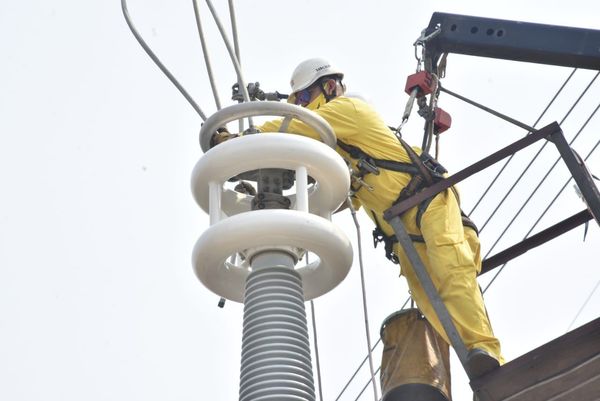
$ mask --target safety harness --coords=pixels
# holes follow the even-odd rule
[[[439,162],[425,151],[418,155],[413,148],[404,141],[398,133],[394,130],[397,138],[411,160],[411,164],[392,160],[374,158],[358,147],[347,144],[338,139],[336,144],[357,161],[358,172],[354,172],[355,178],[359,183],[364,184],[363,177],[368,174],[380,175],[379,168],[410,174],[411,178],[409,182],[402,190],[392,206],[412,196],[423,189],[443,179],[447,171]],[[386,235],[382,229],[373,211],[371,211],[376,226],[372,233],[373,237],[374,247],[383,241],[386,257],[397,265],[399,261],[393,250],[394,245],[397,241],[395,235]],[[416,225],[420,230],[422,217],[434,197],[430,197],[419,204],[416,217]],[[478,232],[477,227],[461,210],[463,226],[468,226]],[[410,234],[411,240],[415,242],[426,243],[421,235]],[[458,201],[459,197],[455,189],[451,187]],[[361,187],[352,189],[356,192]]]

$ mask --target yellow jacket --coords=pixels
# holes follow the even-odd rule
[[[447,190],[434,197],[420,220],[421,228],[416,225],[417,207],[412,208],[402,215],[402,222],[410,234],[422,235],[424,242],[413,243],[446,305],[467,348],[482,348],[502,362],[499,342],[494,336],[486,312],[476,278],[481,266],[479,241],[474,230],[463,229],[457,197]],[[356,146],[373,158],[393,160],[410,163],[410,159],[402,145],[375,110],[365,102],[354,98],[338,97],[326,103],[322,95],[306,107],[323,117],[332,127],[338,139],[348,145]],[[355,206],[363,206],[372,220],[389,236],[393,234],[393,230],[383,218],[383,212],[390,207],[411,179],[409,174],[379,168],[380,175],[368,174],[363,179],[372,189],[362,186],[354,195]],[[401,272],[407,279],[413,297],[422,311],[438,332],[448,341],[447,337],[405,254],[397,242],[393,250],[400,260]],[[320,139],[315,131],[300,121],[292,120],[287,131],[316,139]],[[262,132],[279,132],[280,120],[268,122],[257,128]],[[357,161],[338,146],[337,151],[355,170]]]
[[[410,163],[408,155],[398,140],[376,111],[369,104],[359,99],[341,96],[321,105],[314,111],[326,120],[332,127],[336,135],[337,139],[349,145],[356,146],[373,158],[393,160]],[[383,212],[397,199],[400,192],[407,184],[411,178],[409,174],[380,169],[380,175],[367,174],[363,180],[374,189],[370,190],[364,185],[355,193],[355,206],[362,206],[367,210],[370,217],[374,220],[373,212],[377,215],[377,221],[388,235],[392,234],[392,230],[382,219]],[[307,125],[300,121],[293,119],[289,126],[288,132],[313,138],[319,140],[318,134]],[[262,132],[278,132],[282,120],[274,120],[266,123],[257,128]],[[357,161],[346,152],[338,146],[337,151],[355,170]]]

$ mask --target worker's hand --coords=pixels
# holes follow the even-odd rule
[[[236,134],[232,134],[224,127],[220,127],[222,128],[218,128],[216,132],[212,135],[210,142],[210,146],[211,148],[224,142],[228,140],[236,137],[240,135]]]
[[[249,183],[245,181],[241,180],[240,181],[234,188],[235,191],[241,193],[249,195],[254,196],[256,195],[256,191],[254,187]]]

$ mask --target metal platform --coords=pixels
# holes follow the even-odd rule
[[[539,401],[543,400],[562,401],[595,401],[600,400],[600,318],[593,321],[570,332],[504,365],[500,368],[481,378],[471,382],[471,386],[475,389],[480,401]]]

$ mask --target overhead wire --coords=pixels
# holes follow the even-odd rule
[[[311,316],[313,331],[315,354],[317,372],[318,384],[319,400],[323,401],[322,384],[321,372],[320,365],[320,360],[318,344],[318,340],[316,318],[316,313],[314,304],[313,300],[310,300]],[[307,251],[306,256],[306,265],[309,266],[309,254]]]
[[[233,0],[228,0],[230,19],[231,24],[232,28],[232,33],[234,45],[234,50],[238,61],[241,66],[241,56],[238,37],[237,26],[235,11],[233,3]]]
[[[204,121],[206,117],[202,110],[189,94],[160,60],[143,39],[135,27],[130,17],[125,0],[121,1],[123,14],[130,29],[138,42],[153,61],[169,79]],[[214,8],[210,0],[205,0],[218,27],[229,53],[238,77],[238,83],[245,101],[249,101],[249,95],[241,72],[239,46],[237,38],[237,31],[232,0],[229,0],[230,14],[234,39],[235,51],[232,51],[230,43],[226,35]],[[358,397],[360,397],[368,385],[373,382],[374,397],[376,401],[379,399],[375,382],[375,374],[380,370],[374,371],[372,357],[371,353],[381,340],[380,338],[372,348],[370,345],[370,336],[368,326],[368,316],[366,308],[366,299],[363,268],[361,259],[361,282],[363,289],[363,303],[368,346],[369,350],[368,354],[336,400],[338,400],[349,384],[354,378],[359,370],[364,364],[366,360],[369,360],[371,374],[371,378],[360,393]],[[204,40],[197,1],[193,0],[196,19],[206,65],[217,108],[221,108],[206,48],[206,44]],[[573,75],[576,70],[576,68],[563,84],[534,125],[535,126]],[[470,212],[473,212],[499,176],[510,161],[509,159]],[[599,71],[565,117],[566,118],[600,73]],[[515,120],[508,118],[509,121],[521,127],[532,131],[534,129]],[[356,219],[355,211],[353,211],[353,217],[357,226],[357,231],[359,239],[359,254],[361,251],[360,234],[358,230],[358,223]],[[599,281],[571,324],[574,322],[585,305],[600,283]],[[440,89],[472,104],[468,99],[463,98],[444,88]],[[484,291],[485,292],[500,273],[506,264],[501,268],[488,285]],[[311,300],[311,306],[313,313],[313,325],[315,325],[314,316],[314,305]],[[320,376],[320,369],[318,367],[319,379],[319,384],[321,383]],[[586,158],[596,149],[600,141],[594,148]],[[403,308],[410,299],[409,297],[401,308]],[[320,387],[319,391],[322,401],[322,392]],[[523,206],[524,207],[531,198],[531,196]],[[493,114],[497,115],[499,114],[489,110]],[[249,118],[251,127],[253,123]],[[315,337],[315,349],[317,347]],[[319,365],[317,354],[317,366]],[[500,115],[501,117],[506,119],[505,116]],[[577,138],[575,137],[570,143],[571,143]],[[540,184],[533,193],[539,188]],[[489,221],[489,218],[484,225]],[[499,207],[504,200],[502,200]],[[555,163],[552,168],[557,164]],[[525,171],[530,167],[528,166]]]
[[[523,204],[497,239],[484,257],[485,260],[507,231],[508,229],[520,214],[549,175],[561,159],[559,156],[554,163],[537,185]],[[599,104],[580,128],[569,144],[570,146],[575,141],[600,108],[600,104]],[[485,291],[503,270],[506,264],[506,262],[496,273],[486,287]],[[526,235],[525,238],[531,233],[541,218],[540,217]],[[544,214],[547,212],[548,208],[542,213]],[[562,192],[562,190],[558,193]]]
[[[317,329],[316,323],[315,308],[313,300],[310,300],[311,314],[311,319],[313,327],[313,332],[315,353],[317,373],[318,382],[318,386],[319,400],[323,401],[322,384],[321,372],[320,365],[320,361],[318,344]],[[308,265],[308,260],[307,263]]]
[[[574,69],[563,83],[559,89],[554,95],[534,124],[534,126],[537,125],[573,76],[577,69]],[[485,107],[475,103],[475,105],[522,128],[526,129],[530,132],[535,131],[535,128],[522,123],[509,117]],[[566,114],[561,121],[561,125],[571,113],[586,93],[597,78],[600,72],[594,76],[590,82],[582,92]],[[484,197],[511,160],[513,156],[511,156],[491,183],[477,203],[471,211],[472,213]],[[519,214],[537,190],[548,176],[560,159],[559,158],[538,185],[518,213]],[[341,392],[336,401],[337,401],[349,385],[365,362],[368,358],[367,355]],[[547,141],[540,149],[523,173],[512,187],[509,192],[513,190],[516,185],[546,145]],[[596,109],[580,129],[576,136],[568,143],[571,144],[579,135],[599,108]],[[441,90],[469,103],[473,105],[473,102],[442,87]],[[506,264],[506,262],[493,278],[483,291],[485,293],[495,279],[502,270]],[[369,381],[358,396],[360,397],[371,381]],[[411,299],[409,296],[405,303],[406,304]],[[526,236],[530,234],[533,229],[533,227]],[[373,348],[374,349],[380,341],[378,341]],[[484,225],[486,224],[493,215],[488,219]],[[498,207],[503,203],[504,199],[503,199]],[[594,149],[599,145],[597,144]],[[512,224],[512,220],[509,226]]]
[[[228,0],[230,20],[232,31],[233,40],[234,46],[234,51],[238,61],[241,67],[241,54],[239,44],[236,19],[234,6],[233,4],[233,0]],[[238,128],[239,132],[243,132],[244,126],[243,119],[239,119]],[[238,88],[242,87],[245,83],[238,76]],[[252,125],[251,121],[250,125]]]
[[[205,64],[207,71],[210,84],[213,94],[217,110],[221,110],[221,103],[218,95],[218,91],[215,82],[214,77],[206,43],[201,21],[199,6],[198,1],[200,0],[192,0],[195,16],[197,28],[199,35],[200,40]]]
[[[360,228],[354,207],[349,197],[346,202],[350,210],[356,228],[359,257],[359,261],[361,284],[362,293],[363,311],[366,335],[366,339],[368,348],[368,355],[369,365],[373,387],[374,401],[378,401],[379,399],[376,381],[375,380],[375,374],[371,349],[371,343],[367,304],[363,262],[362,251],[362,243],[361,239]]]
[[[569,325],[566,331],[568,332],[574,324],[581,313],[590,300],[597,289],[600,285],[600,279],[599,279],[590,293],[582,305]]]
[[[249,94],[246,85],[241,69],[239,61],[232,46],[219,17],[211,1],[209,0],[205,0],[208,6],[215,22],[221,35],[235,69],[238,79],[239,84],[240,82],[239,88],[241,91],[243,98],[245,102],[249,102],[250,100]],[[248,117],[251,128],[253,125],[252,118]]]
[[[504,202],[516,187],[521,180],[532,165],[537,159],[546,146],[548,145],[549,141],[545,141],[533,157],[520,175],[515,181],[484,223],[479,229],[480,233],[485,228]],[[562,125],[590,88],[600,74],[600,70],[592,79],[561,120],[559,125]],[[532,193],[523,206],[524,207],[535,193],[542,183],[540,183]],[[522,209],[521,208],[518,214],[513,217],[507,228],[511,225]],[[578,137],[576,136],[569,144],[571,144]],[[503,232],[498,240],[503,236],[504,232]],[[579,135],[580,131],[577,135]]]
[[[335,400],[336,401],[338,401],[354,379],[364,364],[368,361],[369,355],[370,354],[367,354],[359,365],[351,376],[350,378],[340,392]],[[378,340],[373,346],[370,351],[372,353],[382,340],[380,337]],[[401,310],[405,308],[408,303],[411,299],[411,297],[408,297],[408,298],[404,303],[400,309]]]
[[[570,177],[555,196],[530,229],[525,236],[524,239],[528,237],[548,211],[565,189],[569,183],[572,179],[574,178]],[[500,267],[493,277],[488,283],[483,291],[485,293],[503,270],[508,262],[506,262]],[[587,161],[597,148],[600,144],[600,139],[585,157],[583,161]],[[581,131],[585,127],[600,108],[600,103],[586,121],[580,130]]]
[[[355,399],[355,401],[357,401],[361,396],[369,385],[370,385],[373,380],[374,382],[374,377],[371,377],[364,386]],[[380,369],[380,367],[376,370],[375,374],[379,373]],[[377,401],[380,401],[380,399],[377,399]]]
[[[488,193],[489,191],[514,157],[513,153],[507,160],[496,175],[475,204],[471,210],[467,215],[471,216]],[[558,90],[551,99],[533,125],[534,129],[552,105],[570,80],[573,76],[577,70],[577,68],[574,68]],[[529,131],[527,135],[532,134]]]
[[[126,0],[121,0],[121,8],[126,21],[131,31],[138,42],[152,60],[168,78],[195,110],[204,122],[206,120],[206,116],[200,107],[183,87],[174,76],[160,60],[143,39],[135,27],[132,21],[127,8]]]

